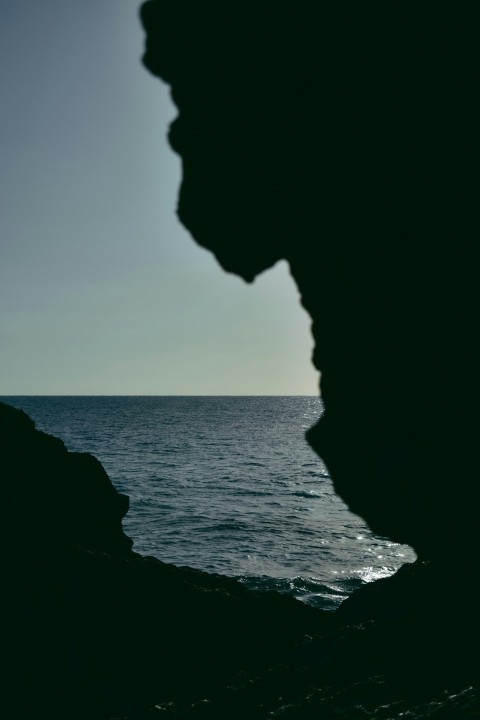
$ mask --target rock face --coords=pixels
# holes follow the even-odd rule
[[[0,437],[1,443],[0,464],[4,481],[2,491],[4,505],[7,509],[2,523],[6,545],[16,548],[22,547],[29,552],[34,545],[37,549],[68,548],[79,545],[88,550],[92,549],[121,556],[128,554],[133,542],[123,533],[122,520],[128,509],[128,497],[117,492],[99,461],[90,454],[68,452],[61,440],[36,430],[34,423],[24,412],[0,403]]]
[[[420,558],[416,565],[355,595],[337,612],[329,633],[309,644],[299,664],[254,681],[251,690],[236,688],[208,708],[192,707],[189,717],[225,717],[233,707],[243,707],[244,717],[314,718],[477,717],[477,664],[471,659],[478,640],[478,618],[470,593],[460,599],[450,588],[474,566],[478,552],[476,486],[476,431],[473,415],[479,401],[477,344],[473,338],[478,306],[474,238],[478,224],[473,168],[478,164],[478,108],[471,90],[479,83],[473,15],[435,9],[434,13],[394,6],[323,4],[321,8],[300,4],[292,8],[197,5],[148,0],[140,12],[146,32],[145,67],[169,84],[179,113],[169,132],[170,145],[181,157],[183,168],[178,217],[199,244],[211,250],[224,269],[250,281],[281,258],[287,260],[311,320],[325,413],[307,439],[328,465],[338,494],[377,533],[414,547]]]
[[[472,415],[478,403],[478,352],[474,338],[478,302],[474,238],[478,223],[472,171],[478,161],[478,112],[471,89],[478,83],[473,16],[412,12],[405,8],[323,5],[319,13],[303,3],[293,11],[229,6],[220,10],[203,3],[187,10],[183,2],[148,1],[140,13],[148,36],[144,61],[150,71],[169,83],[179,114],[170,131],[170,143],[182,159],[183,172],[178,214],[197,242],[212,250],[223,267],[249,280],[281,258],[286,258],[311,319],[315,342],[314,363],[321,372],[321,390],[326,412],[307,438],[328,465],[338,493],[378,533],[413,546],[420,557],[453,562],[460,551],[476,556],[478,545],[475,502],[476,440]]]

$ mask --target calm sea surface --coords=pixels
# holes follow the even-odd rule
[[[304,433],[322,413],[321,399],[314,397],[9,397],[0,399],[23,409],[35,420],[38,428],[62,438],[69,450],[90,452],[100,459],[117,489],[130,496],[130,510],[124,522],[125,531],[134,541],[134,550],[166,561],[241,578],[248,586],[289,592],[318,607],[333,608],[357,586],[393,572],[403,563],[415,560],[413,550],[373,535],[359,518],[351,514],[334,492],[326,468],[305,442]]]

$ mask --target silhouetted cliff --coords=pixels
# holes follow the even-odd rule
[[[413,546],[421,557],[455,560],[460,551],[476,557],[478,542],[475,496],[476,446],[474,412],[478,402],[478,351],[474,337],[477,312],[477,267],[475,242],[478,226],[474,173],[478,158],[478,110],[473,91],[478,82],[477,42],[470,14],[436,8],[434,13],[395,6],[323,4],[319,9],[300,4],[293,10],[265,7],[195,5],[150,0],[141,9],[147,36],[145,65],[170,85],[179,113],[169,132],[170,142],[183,161],[178,216],[197,242],[212,250],[223,267],[249,280],[281,258],[287,259],[305,307],[311,316],[315,347],[313,360],[321,375],[321,390],[326,412],[307,439],[328,465],[338,493],[378,533]]]
[[[478,404],[477,289],[476,237],[478,229],[475,171],[478,161],[478,109],[473,90],[479,82],[474,15],[469,11],[364,4],[281,7],[190,4],[149,0],[140,12],[147,35],[144,63],[149,70],[169,84],[179,113],[169,132],[170,144],[183,160],[178,216],[197,242],[212,251],[224,269],[250,281],[281,258],[287,259],[312,323],[315,365],[320,372],[325,414],[307,439],[327,464],[339,495],[375,532],[413,546],[421,560],[413,567],[352,597],[337,615],[338,622],[363,624],[335,639],[337,651],[325,650],[324,640],[315,646],[327,665],[287,708],[271,703],[273,717],[459,717],[478,715],[474,688],[478,668],[472,658],[478,641],[478,622],[471,591],[460,599],[452,594],[445,577],[468,575],[478,555],[476,487],[477,461],[475,410]],[[265,717],[257,699],[244,708],[246,716]],[[219,717],[238,701],[233,693],[217,713]],[[210,708],[198,717],[216,717]]]

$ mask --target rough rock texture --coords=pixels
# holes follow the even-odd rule
[[[328,465],[339,495],[378,533],[413,546],[422,557],[455,560],[460,550],[476,557],[478,545],[475,488],[477,438],[473,420],[478,401],[478,351],[476,347],[477,273],[474,238],[479,232],[474,174],[478,161],[478,108],[474,89],[479,83],[474,16],[436,7],[434,13],[395,5],[323,3],[320,9],[302,2],[289,9],[230,4],[219,9],[212,4],[150,0],[141,9],[147,36],[145,65],[170,85],[179,114],[169,133],[171,145],[181,156],[183,169],[178,215],[198,243],[212,250],[224,268],[249,280],[281,258],[286,258],[313,323],[314,363],[321,372],[321,391],[327,412],[307,438]]]

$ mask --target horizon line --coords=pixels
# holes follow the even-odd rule
[[[13,394],[0,394],[0,398],[23,397],[203,397],[293,397],[320,397],[320,394],[290,394],[286,393],[270,394],[242,394],[238,393],[226,394],[153,394],[140,393],[116,394],[112,393],[104,394],[89,394],[85,393],[79,394],[70,394],[64,393],[60,394],[52,393],[29,393],[25,394],[19,393]]]

